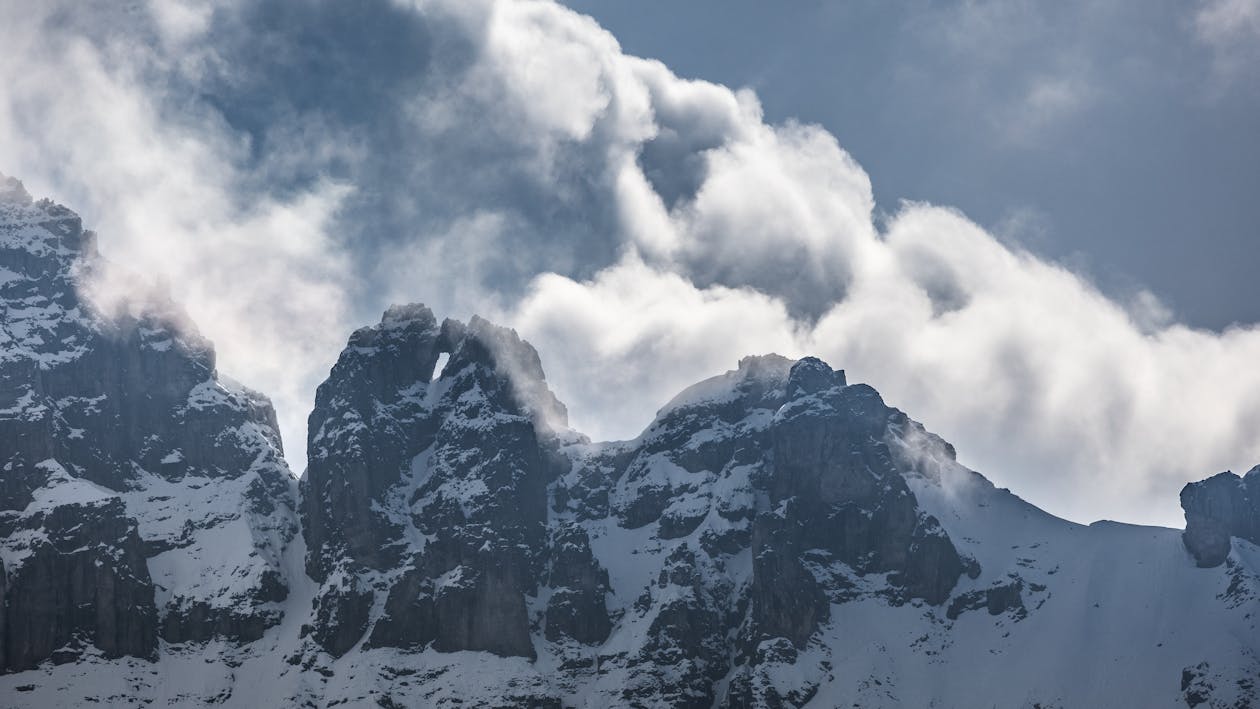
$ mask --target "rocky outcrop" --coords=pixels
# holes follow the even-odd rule
[[[621,622],[639,618],[648,628],[639,654],[610,660],[613,667],[623,665],[644,677],[654,676],[655,668],[685,660],[670,684],[689,689],[667,697],[655,683],[626,689],[625,700],[710,705],[714,678],[733,673],[728,703],[795,703],[809,696],[808,686],[760,686],[755,678],[764,666],[789,664],[830,621],[832,604],[875,591],[899,604],[915,598],[937,606],[947,600],[963,570],[963,560],[939,522],[919,507],[903,476],[910,470],[889,448],[890,435],[912,424],[901,412],[888,408],[869,386],[849,386],[843,373],[812,357],[796,362],[775,355],[745,358],[734,372],[695,385],[666,405],[639,439],[594,449],[570,448],[576,464],[554,486],[555,511],[593,524],[609,515],[624,529],[648,529],[660,545],[661,578],[640,595]],[[846,579],[853,575],[882,574],[892,585],[862,592]],[[728,564],[739,564],[747,575],[731,579]]]
[[[218,599],[218,605],[204,599],[188,598],[176,594],[174,601],[168,604],[161,624],[161,637],[169,643],[204,642],[219,638],[238,643],[247,643],[262,639],[267,629],[279,624],[283,617],[279,604],[288,597],[289,589],[280,574],[273,569],[265,569],[256,581],[228,599]],[[230,601],[231,605],[223,605],[224,600]]]
[[[383,614],[368,640],[371,646],[419,647],[430,644],[439,651],[481,650],[503,655],[535,656],[525,598],[537,590],[547,557],[547,486],[561,468],[553,426],[563,426],[567,414],[547,388],[536,352],[513,333],[475,317],[466,325],[449,319],[439,325],[429,309],[418,305],[390,308],[378,326],[357,331],[319,392],[310,423],[310,465],[302,486],[309,573],[318,580],[338,572],[388,587]],[[594,589],[573,588],[576,602],[593,603]],[[448,361],[435,379],[435,367],[442,354]],[[598,632],[598,626],[578,628],[569,628],[581,634]]]
[[[956,596],[949,605],[946,616],[949,620],[955,620],[968,611],[986,609],[989,615],[997,615],[1009,612],[1018,620],[1026,616],[1026,609],[1023,598],[1024,585],[1022,579],[1016,576],[1004,582],[997,582],[986,589],[968,592]]]
[[[793,509],[798,503],[794,500],[784,506],[782,511],[765,512],[758,516],[753,526],[752,542],[753,556],[753,582],[751,588],[752,624],[762,636],[787,638],[796,648],[804,648],[815,631],[830,615],[830,602],[817,578],[806,567],[801,557],[806,533],[803,523]]]
[[[308,422],[308,468],[302,483],[302,520],[308,550],[307,571],[314,579],[324,580],[341,559],[368,568],[386,568],[398,563],[404,550],[397,544],[403,528],[374,506],[403,476],[406,463],[431,443],[436,428],[412,390],[424,392],[440,354],[438,346],[439,328],[430,310],[421,307],[388,310],[379,327],[356,330],[326,381],[317,390],[316,403]],[[379,405],[388,415],[378,413]]]
[[[357,644],[367,629],[374,598],[372,590],[354,576],[344,576],[324,585],[319,596],[314,601],[312,624],[303,628],[303,635],[310,634],[320,648],[334,657],[342,656]]]
[[[1180,493],[1181,505],[1185,513],[1186,525],[1183,542],[1200,567],[1215,567],[1224,563],[1231,549],[1231,537],[1236,537],[1260,544],[1260,466],[1256,466],[1242,478],[1228,471],[1199,482],[1187,484]]]
[[[545,635],[548,640],[557,641],[567,637],[585,644],[596,644],[604,641],[610,633],[611,625],[606,604],[606,596],[610,591],[607,571],[598,564],[590,547],[589,533],[580,525],[569,523],[558,526],[551,535],[546,583],[552,590],[546,609]]]
[[[962,560],[937,520],[921,512],[887,443],[889,427],[905,423],[905,415],[886,406],[874,389],[864,385],[845,386],[842,372],[828,375],[830,368],[815,358],[806,358],[792,366],[786,390],[794,395],[777,414],[773,429],[773,470],[769,488],[772,502],[791,499],[796,503],[784,509],[806,529],[803,547],[821,549],[860,572],[893,572],[909,597],[920,597],[935,605],[945,601],[962,571]]]
[[[1260,688],[1256,679],[1256,666],[1254,662],[1241,673],[1213,667],[1211,663],[1204,661],[1183,669],[1180,676],[1180,690],[1186,706],[1192,708],[1201,706],[1212,707],[1229,707],[1248,708],[1260,705]]]
[[[247,642],[278,622],[287,587],[280,562],[285,544],[296,532],[294,485],[282,455],[274,411],[265,397],[217,377],[214,350],[168,299],[144,297],[109,312],[83,294],[105,265],[95,249],[95,237],[70,210],[47,201],[33,202],[17,182],[6,180],[0,191],[0,511],[0,524],[18,532],[0,537],[0,551],[10,562],[4,609],[9,664],[19,668],[59,654],[66,643],[95,645],[102,653],[153,657],[159,635],[173,643],[224,638]],[[234,553],[221,550],[223,534],[249,541]],[[63,553],[57,539],[72,539],[90,551]],[[37,544],[36,533],[48,534],[49,544]],[[70,524],[79,515],[88,522]]]
[[[9,671],[29,670],[50,657],[56,663],[73,662],[85,646],[95,646],[106,657],[133,656],[156,660],[158,634],[153,585],[145,561],[144,549],[134,522],[126,517],[124,507],[117,497],[97,502],[61,505],[19,518],[8,517],[0,521],[0,536],[25,542],[20,563],[9,568],[5,585],[5,625],[3,654]]]

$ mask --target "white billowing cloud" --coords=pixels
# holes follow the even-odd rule
[[[629,435],[645,422],[647,412],[702,375],[729,369],[742,354],[776,351],[793,357],[812,352],[847,370],[851,380],[872,383],[886,398],[956,443],[964,461],[1052,510],[1084,521],[1102,517],[1176,524],[1176,493],[1183,483],[1208,472],[1260,461],[1260,374],[1247,363],[1260,354],[1260,331],[1236,330],[1220,335],[1171,326],[1146,335],[1132,315],[1066,270],[1008,249],[953,211],[912,204],[892,220],[866,270],[859,271],[845,300],[811,326],[790,319],[781,300],[747,289],[705,288],[629,257],[585,283],[550,275],[540,277],[512,320],[542,350],[555,386],[570,403],[575,424],[607,437]]]
[[[328,236],[327,224],[349,187],[326,181],[284,200],[241,191],[247,144],[223,126],[216,115],[199,107],[172,107],[153,75],[171,70],[168,58],[107,25],[97,42],[61,26],[56,6],[6,7],[0,10],[0,105],[0,165],[25,181],[32,194],[53,196],[80,211],[86,225],[102,233],[101,250],[114,266],[90,292],[106,309],[148,289],[135,278],[153,277],[187,308],[198,329],[217,343],[219,368],[274,397],[289,450],[298,452],[292,467],[302,470],[304,422],[314,388],[335,356],[346,326],[347,270],[344,255]],[[184,43],[204,27],[204,12],[187,3],[153,2],[161,31]],[[122,18],[139,24],[143,15]]]
[[[1188,479],[1260,461],[1260,373],[1244,363],[1260,355],[1260,332],[1252,327],[1215,335],[1168,323],[1156,300],[1144,295],[1128,308],[1105,297],[1079,275],[1005,245],[954,211],[921,204],[905,204],[880,233],[872,221],[873,202],[867,175],[825,132],[811,126],[765,126],[751,96],[660,75],[658,66],[638,74],[656,101],[663,83],[691,96],[694,113],[724,116],[720,141],[702,152],[703,175],[693,195],[669,209],[636,163],[621,161],[614,192],[627,240],[628,255],[586,281],[543,274],[507,317],[539,346],[577,425],[607,436],[630,435],[647,421],[649,410],[704,373],[729,368],[743,354],[776,350],[793,356],[813,352],[881,390],[888,399],[957,443],[965,461],[1059,513],[1086,520],[1102,517],[1176,523],[1178,489]],[[618,81],[594,81],[610,106],[620,90],[641,92]],[[816,320],[794,316],[815,292],[826,305]],[[644,64],[616,55],[599,59],[600,66]],[[577,112],[596,102],[576,99]],[[633,139],[613,134],[608,144]]]
[[[135,42],[88,40],[66,27],[49,43],[50,24],[0,10],[0,66],[0,167],[83,211],[111,256],[133,269],[164,276],[221,353],[222,368],[277,398],[291,451],[319,380],[354,324],[348,312],[374,309],[374,298],[427,301],[441,312],[465,317],[473,310],[515,326],[534,344],[576,427],[601,437],[632,437],[680,389],[756,353],[818,354],[956,444],[963,461],[1054,512],[1087,521],[1101,516],[1176,524],[1178,488],[1187,480],[1260,459],[1260,329],[1208,333],[1179,326],[1149,293],[1123,305],[1107,298],[1076,273],[1000,242],[955,211],[912,202],[878,223],[869,177],[830,134],[813,125],[767,125],[754,93],[679,78],[658,62],[627,56],[597,23],[545,0],[420,0],[391,8],[441,28],[423,39],[434,75],[398,83],[399,101],[380,103],[407,131],[383,158],[362,130],[337,124],[335,112],[291,106],[267,116],[274,147],[262,149],[194,91],[170,93],[171,83],[197,85],[203,74],[232,75],[232,54],[218,50],[213,11],[191,0],[153,0],[155,50]],[[415,220],[390,238],[380,264],[353,258],[372,237],[338,215],[350,197],[380,192],[394,204],[416,201]],[[1051,71],[1025,98],[1035,110],[1072,113],[1091,95]],[[280,175],[305,174],[315,165],[384,161],[391,170],[349,172],[362,181],[321,179],[284,189],[257,191]],[[527,282],[523,291],[498,286],[499,277]],[[317,51],[334,54],[338,48],[321,35]],[[979,13],[980,27],[1002,19]],[[380,292],[364,297],[364,281]]]
[[[869,179],[829,134],[816,127],[791,124],[776,128],[761,125],[759,112],[748,115],[747,119],[758,121],[755,129],[706,153],[707,175],[694,200],[677,211],[683,234],[677,249],[686,272],[699,283],[754,287],[783,297],[792,305],[814,312],[843,296],[852,272],[865,267],[875,232],[871,219],[874,205]]]
[[[598,274],[591,281],[579,282],[553,274],[539,275],[527,296],[509,312],[501,314],[539,349],[552,387],[569,406],[573,426],[597,439],[627,438],[636,435],[667,400],[689,385],[733,367],[739,356],[774,351],[799,357],[807,353],[782,301],[757,291],[716,286],[701,289],[681,275],[649,266],[636,255],[631,254]]]

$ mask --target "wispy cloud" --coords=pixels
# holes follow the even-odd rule
[[[220,115],[205,104],[183,104],[169,86],[176,58],[135,39],[157,35],[188,43],[204,28],[205,9],[154,2],[159,22],[150,26],[144,13],[77,26],[63,21],[78,9],[45,5],[0,10],[0,41],[7,49],[0,63],[0,164],[26,181],[33,192],[58,198],[82,212],[86,224],[102,233],[101,248],[117,269],[105,271],[90,293],[109,309],[148,289],[136,277],[160,279],[188,309],[196,325],[219,345],[219,368],[255,387],[264,388],[276,399],[288,444],[299,454],[293,465],[301,470],[302,430],[313,387],[332,360],[347,325],[348,259],[328,227],[350,187],[327,179],[283,197],[254,189],[247,169],[249,142],[225,126]]]
[[[1233,78],[1242,73],[1255,71],[1256,64],[1260,59],[1260,0],[1202,0],[1195,17],[1194,27],[1198,38],[1212,48],[1216,55],[1218,71],[1227,78]]]

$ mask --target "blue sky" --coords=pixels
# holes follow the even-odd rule
[[[133,308],[154,290],[170,292],[218,347],[220,369],[275,399],[291,465],[300,472],[312,395],[353,329],[376,319],[389,303],[424,301],[440,315],[481,315],[516,328],[539,349],[549,380],[578,428],[597,438],[634,437],[677,391],[754,353],[821,356],[955,444],[963,462],[1058,515],[1178,524],[1177,492],[1186,481],[1260,463],[1260,299],[1255,298],[1260,0],[1205,0],[1193,3],[1081,2],[754,3],[604,3],[582,7],[593,19],[546,0],[252,1],[148,0],[128,5],[0,2],[0,170],[81,212],[111,263],[88,287],[103,308]]]

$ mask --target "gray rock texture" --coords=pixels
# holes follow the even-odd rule
[[[431,644],[440,651],[480,650],[502,655],[534,656],[525,597],[539,589],[548,554],[547,487],[562,466],[553,427],[565,425],[566,412],[546,386],[536,351],[513,333],[475,317],[467,325],[449,319],[439,325],[427,307],[416,305],[388,309],[379,325],[357,331],[318,393],[310,424],[310,464],[301,489],[308,572],[319,581],[339,572],[385,588],[384,616],[372,633],[368,644],[412,647]],[[587,634],[598,629],[579,617],[571,622]],[[572,589],[587,606],[596,590]],[[435,367],[441,354],[448,358],[436,380]]]
[[[5,649],[0,668],[18,669],[73,656],[73,649],[92,645],[107,656],[128,655],[154,659],[159,635],[170,643],[257,639],[280,619],[279,603],[288,593],[279,561],[285,544],[296,532],[294,482],[283,459],[274,411],[265,397],[217,377],[214,350],[169,299],[145,297],[115,307],[86,295],[106,265],[96,251],[95,238],[72,211],[46,200],[34,202],[15,180],[0,180],[0,456],[0,551],[8,561],[0,617]],[[252,544],[226,556],[213,540],[219,532],[236,526]],[[200,576],[193,585],[171,578],[180,568]]]
[[[85,645],[94,645],[106,657],[132,656],[157,659],[157,619],[153,586],[145,561],[144,548],[133,521],[127,518],[121,501],[114,497],[97,503],[61,505],[20,519],[18,528],[0,528],[0,536],[31,536],[28,554],[6,580],[4,654],[8,670],[31,669],[50,657],[57,663],[74,661]]]
[[[1241,477],[1230,472],[1225,472],[1199,482],[1187,484],[1180,493],[1181,505],[1185,513],[1186,527],[1183,538],[1186,548],[1194,557],[1200,567],[1215,567],[1224,563],[1231,549],[1231,537],[1238,537],[1260,545],[1260,465]]]

